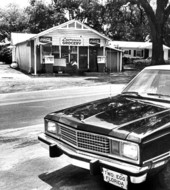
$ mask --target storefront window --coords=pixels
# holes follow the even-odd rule
[[[75,46],[70,46],[70,61],[76,61],[77,63],[77,47]]]
[[[52,46],[52,55],[54,55],[54,58],[60,58],[59,46]]]
[[[51,45],[43,45],[42,48],[43,53],[42,51],[43,55],[51,55],[52,51],[52,49]]]
[[[69,47],[67,46],[61,46],[61,58],[65,58],[67,63],[69,63]]]

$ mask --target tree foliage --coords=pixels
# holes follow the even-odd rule
[[[98,32],[105,33],[105,24],[106,24],[104,16],[105,12],[105,7],[97,2],[98,1],[92,0],[89,2],[85,1],[81,3],[80,11],[79,14],[77,14],[76,18],[82,22],[83,22],[94,29],[98,31]]]
[[[107,25],[107,35],[109,35],[112,39],[116,40],[139,41],[144,41],[146,37],[149,33],[148,21],[145,13],[143,9],[139,6],[135,4],[131,4],[127,3],[127,5],[125,1],[109,1],[109,2],[106,6],[105,17]]]
[[[25,10],[25,14],[27,15],[28,19],[28,28],[29,32],[34,33],[38,33],[49,28],[62,23],[66,21],[66,19],[62,13],[61,11],[57,11],[52,5],[47,5],[45,4],[41,1],[32,0],[31,2],[30,0],[30,6],[28,6]]]
[[[6,38],[10,39],[10,36],[11,32],[17,32],[24,31],[27,27],[27,18],[23,11],[18,8],[17,5],[13,4],[9,4],[5,10],[3,9],[0,10],[0,41],[1,41]]]
[[[67,16],[69,20],[74,19],[79,12],[79,7],[81,3],[81,1],[79,0],[54,0],[54,4],[56,9],[56,11],[62,12],[64,14],[68,14],[68,16]]]

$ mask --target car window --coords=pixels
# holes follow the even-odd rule
[[[168,96],[165,98],[167,98],[170,99],[170,71],[168,70],[161,70],[149,69],[145,69],[127,86],[123,92],[136,92],[141,95],[153,96],[154,95],[159,95],[159,99],[161,95],[164,98],[163,96]]]
[[[165,95],[170,95],[170,73],[166,71],[165,70],[163,75],[160,75],[158,86],[157,91],[157,93]]]

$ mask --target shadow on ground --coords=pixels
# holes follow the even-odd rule
[[[89,172],[89,171],[70,165],[67,166],[61,169],[54,171],[50,173],[44,173],[40,175],[39,174],[39,178],[46,183],[51,186],[51,190],[106,190],[104,189],[111,190],[121,190],[121,189],[110,184],[104,182],[103,179],[102,175],[95,176],[91,176]],[[130,184],[128,189],[131,190],[137,190],[135,189],[141,190],[145,189],[154,190],[166,190],[161,188],[157,187],[157,184],[152,181],[150,181],[142,184],[134,185]]]
[[[89,171],[70,165],[67,166],[59,170],[57,170],[51,173],[44,173],[40,175],[39,176],[40,179],[51,186],[52,187],[51,190],[95,190],[102,190],[106,189],[109,190],[114,189],[112,188],[114,187],[109,184],[104,183],[101,175],[95,176],[91,176],[89,172]],[[119,188],[115,188],[115,190],[119,190]]]
[[[90,76],[85,80],[98,83],[116,84],[123,84],[127,83],[134,78],[139,71],[135,71],[135,70],[133,71],[126,71],[119,73],[102,74],[98,73],[95,75],[96,74],[90,75],[91,74],[87,75]]]

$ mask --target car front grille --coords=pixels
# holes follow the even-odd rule
[[[109,140],[108,138],[101,135],[99,135],[92,133],[81,131],[67,127],[63,125],[60,125],[60,136],[61,140],[71,145],[80,149],[81,149],[93,152],[102,153],[109,153],[110,148],[109,144]]]

